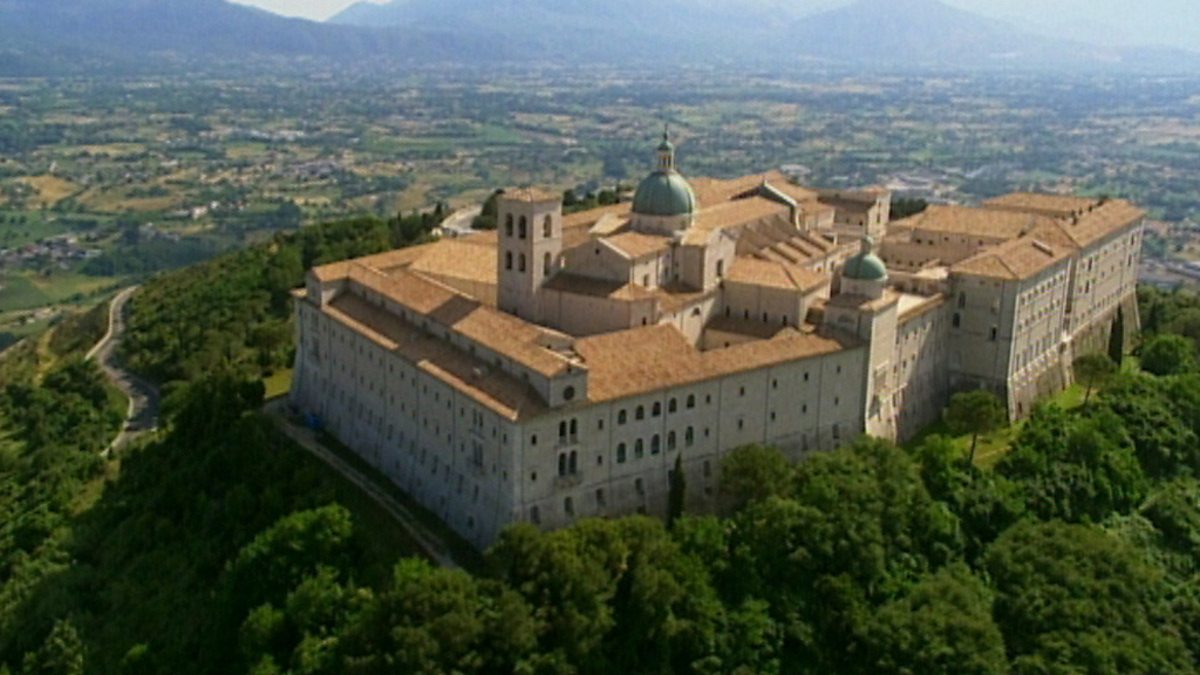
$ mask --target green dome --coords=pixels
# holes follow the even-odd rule
[[[873,239],[865,236],[861,252],[847,260],[842,272],[844,278],[867,281],[879,281],[887,278],[887,270],[883,261],[873,253]]]
[[[696,205],[696,198],[692,189],[686,180],[675,171],[659,171],[649,175],[638,185],[633,202],[633,212],[640,215],[655,216],[679,216],[694,213]]]

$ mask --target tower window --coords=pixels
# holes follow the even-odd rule
[[[519,257],[519,263],[518,267],[520,272],[525,272],[527,267],[526,260],[526,256],[522,253]]]
[[[505,257],[505,270],[513,270],[513,256],[511,252],[506,252]]]
[[[528,229],[527,224],[527,220],[525,216],[520,216],[518,223],[518,237],[521,239],[526,239]]]
[[[553,225],[552,216],[548,215],[544,217],[543,228],[543,238],[551,238],[553,235]]]
[[[512,214],[507,214],[505,221],[505,232],[507,237],[512,237],[514,233],[514,225],[513,218]]]
[[[552,255],[548,252],[544,254],[544,270],[543,274],[546,276],[551,276],[552,260]]]

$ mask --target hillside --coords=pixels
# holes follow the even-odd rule
[[[282,57],[319,57],[327,59],[363,59],[384,54],[396,58],[445,58],[459,54],[471,55],[469,45],[456,44],[449,35],[406,30],[402,40],[392,31],[337,26],[281,17],[270,13],[220,0],[0,0],[0,72],[20,74],[29,69],[80,70],[101,67],[160,68],[175,59],[231,60],[253,56]]]

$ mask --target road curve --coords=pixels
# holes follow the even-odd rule
[[[107,334],[87,353],[86,360],[95,359],[104,373],[129,399],[129,407],[121,430],[105,451],[105,456],[123,448],[139,436],[157,429],[160,395],[156,386],[124,368],[118,357],[119,347],[125,332],[125,311],[129,300],[140,287],[134,286],[123,290],[112,299],[109,311],[109,324]]]

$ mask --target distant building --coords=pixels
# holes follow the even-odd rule
[[[1036,397],[1069,384],[1074,356],[1103,345],[1117,309],[1124,306],[1127,327],[1137,326],[1135,288],[1144,214],[1125,201],[1027,194],[1008,195],[977,207],[937,206],[906,220],[889,223],[890,195],[886,190],[816,191],[794,185],[778,172],[732,180],[686,179],[676,170],[674,147],[664,136],[653,170],[629,202],[564,216],[558,195],[527,188],[509,190],[499,201],[498,230],[314,268],[297,297],[298,343],[292,401],[478,547],[486,546],[509,522],[526,521],[551,529],[583,517],[665,512],[670,474],[680,453],[692,510],[712,508],[722,456],[745,443],[774,443],[795,459],[845,443],[863,433],[902,440],[937,418],[952,391],[983,386],[1002,396],[1014,418],[1026,414]]]

